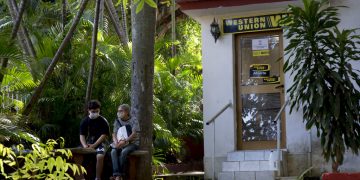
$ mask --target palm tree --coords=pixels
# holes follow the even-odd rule
[[[84,111],[86,116],[87,112],[87,110],[86,106],[90,100],[91,98],[92,87],[93,81],[94,72],[95,66],[96,54],[96,50],[98,33],[98,29],[100,13],[101,0],[97,0],[96,3],[95,8],[95,12],[93,29],[92,40],[91,53],[89,73],[87,86],[85,102],[85,106]]]
[[[82,15],[85,9],[88,0],[83,0],[80,7],[79,11],[76,16],[74,20],[70,29],[64,39],[56,53],[43,78],[39,85],[36,89],[34,93],[26,106],[23,111],[22,114],[26,116],[31,112],[33,106],[40,96],[46,83],[50,77],[54,69],[54,68],[68,43],[69,43],[71,38]]]

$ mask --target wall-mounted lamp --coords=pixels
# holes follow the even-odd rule
[[[214,17],[214,19],[210,26],[211,27],[210,31],[215,40],[215,44],[217,40],[220,36],[220,29],[219,25],[215,19]]]

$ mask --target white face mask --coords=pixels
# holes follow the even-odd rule
[[[91,119],[95,119],[99,117],[99,115],[100,117],[99,112],[93,113],[94,112],[89,112],[89,118]]]
[[[122,118],[122,113],[121,112],[117,112],[117,116],[119,119]]]

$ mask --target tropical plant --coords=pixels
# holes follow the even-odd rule
[[[323,155],[326,161],[332,160],[334,166],[333,170],[337,171],[337,166],[342,164],[344,157],[345,149],[350,149],[353,153],[358,154],[360,147],[360,122],[359,118],[360,100],[360,93],[357,88],[360,84],[360,80],[358,76],[358,71],[352,68],[351,63],[360,59],[359,42],[359,36],[355,34],[357,29],[351,29],[339,30],[337,27],[340,21],[338,17],[338,7],[331,7],[326,0],[317,1],[315,0],[303,0],[304,7],[289,6],[288,11],[290,15],[283,19],[282,22],[286,31],[285,37],[291,40],[285,50],[288,57],[284,67],[284,71],[290,71],[294,82],[287,92],[290,94],[291,106],[290,113],[295,107],[298,111],[302,106],[303,114],[303,118],[306,123],[306,129],[310,129],[315,126],[317,129],[317,134],[320,138],[323,151]]]
[[[201,141],[202,135],[202,117],[201,112],[202,92],[200,32],[200,26],[193,20],[188,19],[177,23],[177,56],[172,58],[169,50],[172,44],[168,34],[159,28],[160,33],[166,33],[156,38],[155,51],[156,57],[155,61],[154,108],[154,122],[152,126],[157,135],[154,146],[159,155],[173,154],[178,158],[181,154],[183,149],[182,138],[186,136],[192,136]],[[38,101],[34,102],[33,110],[28,117],[19,122],[30,127],[44,142],[49,138],[55,139],[60,136],[64,137],[69,147],[77,146],[79,142],[77,138],[80,120],[83,116],[83,111],[88,73],[92,27],[94,22],[94,2],[90,1],[81,18],[71,39],[54,67],[52,74],[49,78]],[[5,47],[0,49],[0,53],[9,58],[9,62],[2,88],[9,85],[14,93],[19,93],[23,98],[17,101],[17,110],[22,110],[31,94],[45,74],[64,37],[70,28],[80,6],[80,1],[67,0],[66,20],[64,25],[63,16],[63,5],[61,1],[49,2],[30,0],[23,18],[22,25],[29,31],[36,53],[36,57],[29,57],[23,54],[19,42],[8,48],[12,22],[8,11],[1,15],[0,36],[0,46]],[[107,118],[111,125],[116,115],[115,111],[118,105],[124,103],[130,104],[131,75],[130,68],[132,53],[131,45],[127,50],[115,27],[108,25],[111,20],[110,12],[104,11],[104,28],[99,28],[95,68],[92,93],[92,98],[101,100],[102,105],[101,114]],[[104,1],[108,4],[111,0]],[[161,162],[164,158],[158,158]]]
[[[38,138],[31,133],[30,134],[31,130],[27,129],[21,122],[21,118],[18,115],[14,114],[10,115],[9,113],[8,115],[0,114],[0,143],[6,145],[11,146],[12,144],[16,144],[20,142],[27,142],[34,143],[39,142],[39,138]]]
[[[86,173],[84,167],[66,161],[71,158],[72,154],[70,150],[62,149],[55,149],[56,145],[57,146],[63,147],[65,141],[61,138],[57,141],[49,139],[46,144],[36,143],[32,144],[32,148],[30,151],[25,149],[23,145],[18,145],[14,148],[10,148],[6,147],[2,144],[0,144],[0,171],[2,176],[7,179],[28,179],[32,178],[39,179],[73,179],[69,173],[70,169],[73,175],[79,174]]]
[[[200,25],[193,20],[189,19],[177,23],[177,36],[179,38],[176,44],[178,54],[174,57],[171,57],[171,50],[172,42],[169,35],[157,40],[155,47],[155,51],[156,57],[155,62],[154,95],[154,102],[155,106],[154,113],[154,127],[156,137],[154,143],[155,147],[161,150],[167,157],[172,156],[179,159],[184,153],[184,137],[192,137],[193,140],[202,141],[202,121],[201,106],[202,94],[201,57],[200,34]],[[173,162],[168,159],[167,161]]]

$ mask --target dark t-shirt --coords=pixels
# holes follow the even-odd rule
[[[103,134],[109,135],[110,133],[109,125],[107,121],[104,117],[100,116],[99,117],[95,119],[90,119],[88,116],[82,120],[80,124],[80,135],[83,135],[88,138],[87,139],[88,143],[95,143],[98,138]]]

